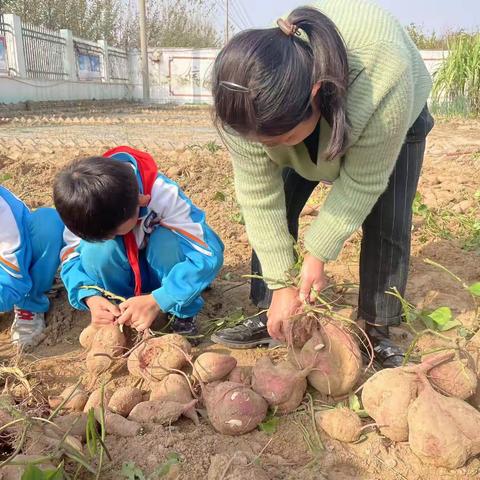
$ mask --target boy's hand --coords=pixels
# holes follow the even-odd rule
[[[108,325],[113,324],[115,320],[121,313],[120,309],[115,305],[105,298],[96,294],[95,296],[88,297],[84,300],[86,304],[90,310],[91,314],[91,323],[99,325]]]
[[[120,310],[122,314],[117,320],[117,324],[124,324],[129,325],[136,329],[139,332],[148,329],[157,317],[161,310],[152,294],[148,295],[143,295],[130,298],[119,305]]]

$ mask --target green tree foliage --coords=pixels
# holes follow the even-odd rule
[[[24,22],[56,30],[64,28],[72,30],[75,36],[91,40],[105,39],[110,45],[126,47],[136,47],[139,43],[139,27],[136,0],[0,0],[0,13],[13,13],[21,17]],[[147,21],[149,45],[155,47],[189,47],[194,48],[219,46],[219,36],[212,18],[214,7],[214,0],[149,0],[147,4]]]

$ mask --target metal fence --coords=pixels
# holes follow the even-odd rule
[[[76,62],[76,67],[78,79],[84,81],[103,81],[105,76],[105,64],[104,60],[105,52],[97,43],[88,41],[75,37],[74,38],[74,47]]]
[[[127,52],[123,50],[115,48],[109,47],[108,50],[108,56],[109,76],[110,80],[121,81],[128,81],[129,79],[128,59]]]
[[[37,79],[48,79],[59,80],[63,79],[68,75],[65,71],[64,60],[66,41],[58,32],[41,27],[22,22],[22,35],[27,77]]]
[[[13,31],[11,26],[7,23],[5,21],[3,14],[0,14],[0,75],[8,75],[12,73],[17,73],[17,69],[14,63],[12,58],[9,58],[12,54],[8,47],[11,43],[13,39]]]

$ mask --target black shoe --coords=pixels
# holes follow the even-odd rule
[[[169,326],[170,331],[186,337],[193,346],[195,346],[199,344],[201,340],[195,317],[189,317],[185,318],[173,317]]]
[[[399,346],[394,343],[389,337],[389,331],[387,326],[373,326],[367,324],[366,332],[372,343],[376,362],[384,368],[393,368],[402,366],[405,358],[405,351]]]
[[[211,336],[211,340],[215,343],[221,344],[234,349],[246,349],[263,345],[271,345],[275,343],[268,333],[267,328],[267,317],[265,312],[249,318],[242,323],[232,328],[228,328],[220,330]]]
[[[195,336],[199,335],[198,327],[197,326],[195,317],[189,317],[185,318],[173,317],[170,324],[170,330],[174,333],[180,334],[186,336]]]

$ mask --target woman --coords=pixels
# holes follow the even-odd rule
[[[252,281],[251,298],[260,309],[268,308],[268,314],[258,316],[237,327],[218,332],[212,339],[231,347],[244,348],[285,338],[291,316],[326,285],[325,263],[336,259],[345,241],[361,226],[363,231],[360,259],[360,285],[358,317],[365,321],[378,361],[386,367],[402,364],[404,352],[389,339],[389,326],[400,324],[401,304],[386,292],[395,286],[403,295],[406,285],[410,254],[411,210],[424,155],[426,136],[434,124],[425,105],[431,88],[431,79],[418,51],[399,23],[380,7],[364,0],[324,0],[311,7],[296,8],[285,20],[278,20],[278,28],[251,30],[239,33],[223,49],[216,60],[213,75],[213,90],[216,118],[233,159],[237,197],[244,215],[248,236],[253,248],[252,271],[266,279]],[[299,214],[319,181],[332,182],[330,193],[303,239],[306,252],[298,288],[285,286],[289,271],[295,262],[293,243],[297,239]]]

